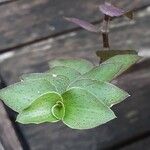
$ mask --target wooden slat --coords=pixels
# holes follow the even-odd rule
[[[11,121],[9,118],[7,113],[2,102],[0,100],[0,150],[22,150],[22,147],[17,136]],[[0,89],[2,85],[1,79],[0,80]]]
[[[95,54],[95,51],[101,49],[102,45],[102,41],[99,37],[99,35],[93,34],[86,31],[77,31],[54,38],[50,38],[41,42],[29,45],[19,49],[15,49],[14,51],[6,53],[0,56],[0,71],[3,76],[7,79],[7,84],[11,84],[18,81],[18,76],[24,73],[41,71],[45,71],[48,67],[46,64],[48,60],[53,59],[60,57],[82,57],[98,63],[98,59]],[[121,24],[114,24],[112,29],[110,33],[110,37],[111,41],[110,41],[112,49],[135,49],[141,52],[148,53],[144,55],[148,55],[149,49],[149,38],[150,34],[149,30],[150,22],[146,21],[150,14],[147,8],[146,10],[138,12],[136,15],[136,22],[132,24],[128,22],[121,22]],[[11,68],[15,63],[15,67]],[[10,73],[11,70],[11,75]]]
[[[0,4],[3,3],[13,1],[15,0],[0,0]]]
[[[0,140],[0,150],[4,150],[4,148]]]
[[[4,106],[0,100],[0,150],[22,150],[22,147],[20,143],[13,127],[11,121],[10,121],[8,116],[4,108]]]
[[[145,139],[144,139],[134,143],[119,150],[149,150],[150,148],[150,137]]]
[[[64,150],[68,149],[75,150],[84,150],[82,149],[90,150],[94,150],[108,148],[114,145],[127,140],[145,132],[149,131],[150,121],[150,111],[149,107],[150,103],[148,97],[150,97],[150,91],[149,87],[150,83],[150,59],[136,66],[133,72],[123,76],[116,80],[117,84],[118,85],[127,91],[132,95],[129,99],[118,105],[113,108],[119,118],[106,124],[91,130],[81,131],[72,130],[66,127],[60,123],[56,124],[27,125],[19,124],[21,128],[23,133],[27,140],[32,150],[50,149],[55,150]],[[100,42],[98,36],[84,31],[80,32],[74,32],[55,38],[51,38],[42,42],[33,44],[12,52],[0,56],[0,71],[3,78],[8,85],[18,81],[19,76],[23,73],[36,72],[46,71],[48,68],[47,61],[58,57],[81,57],[86,58],[94,62],[98,62],[94,53],[95,51],[99,49],[99,44]],[[150,34],[149,29],[149,23],[147,19],[149,15],[149,12],[145,10],[138,13],[137,16],[137,20],[136,24],[131,24],[125,25],[121,27],[116,27],[112,29],[111,36],[112,38],[111,43],[114,48],[122,48],[126,49],[132,46],[141,48],[147,52],[144,46],[146,46],[146,48],[150,48],[149,38]]]
[[[13,47],[40,39],[63,32],[65,31],[63,30],[73,29],[74,25],[63,20],[63,16],[72,16],[82,18],[89,21],[96,21],[102,18],[102,14],[98,11],[98,4],[104,1],[105,0],[67,0],[63,1],[57,0],[20,0],[15,2],[4,5],[0,7],[0,46],[0,50],[8,49]],[[130,2],[129,7],[134,4],[129,0],[123,1],[119,0],[121,1],[117,1],[118,5],[122,7]],[[150,4],[150,0],[141,0],[137,7],[140,8],[142,7]]]

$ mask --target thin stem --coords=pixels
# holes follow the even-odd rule
[[[110,17],[106,15],[104,15],[103,23],[101,31],[102,32],[103,44],[103,48],[105,49],[109,49],[110,48],[109,39],[109,25]]]
[[[109,38],[109,23],[111,18],[107,15],[104,15],[103,21],[101,29],[102,36],[103,42],[103,50],[109,50],[110,49]],[[99,65],[100,65],[102,61],[101,62],[101,58],[100,57]],[[111,3],[113,1],[110,0],[109,2]]]

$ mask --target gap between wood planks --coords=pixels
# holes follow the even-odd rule
[[[22,145],[20,145],[22,149],[29,150],[30,150],[29,146],[27,142],[22,133],[20,128],[15,121],[15,118],[11,116],[10,115],[10,109],[4,105],[3,104],[5,111],[6,109],[7,116],[8,114],[8,119],[10,120],[11,124],[12,125],[14,130],[15,130],[15,134],[17,135],[18,139],[15,139],[20,141],[18,142]],[[0,89],[6,87],[6,85],[1,76],[0,77]],[[7,145],[9,145],[8,142]],[[1,137],[4,138],[6,137]],[[5,146],[4,149],[5,150]]]
[[[0,2],[0,6],[3,5],[14,2],[19,1],[17,0],[3,0],[1,1]]]
[[[76,32],[84,29],[81,29],[83,28],[77,27],[75,28],[74,28],[62,31],[61,32],[50,35],[40,38],[38,38],[32,41],[23,43],[19,45],[14,46],[10,48],[3,49],[0,51],[0,55],[4,53],[12,51],[17,50],[26,46],[30,46],[29,45],[44,41],[50,38],[54,38],[65,35],[66,34],[68,34],[72,32]],[[147,8],[150,7],[150,5],[145,5],[141,7],[136,9],[135,13],[138,12],[143,11]],[[101,20],[97,21],[90,22],[93,23],[91,24],[97,25],[101,23],[103,21]],[[19,0],[15,0],[13,1],[17,1]],[[126,25],[128,24],[123,24]]]
[[[146,139],[150,137],[150,131],[146,131],[148,132],[145,132],[141,134],[127,140],[117,144],[112,145],[112,146],[105,149],[105,148],[102,150],[114,150],[121,149],[135,143],[136,145],[136,143]]]

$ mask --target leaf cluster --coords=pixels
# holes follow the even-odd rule
[[[38,73],[26,74],[21,77],[21,82],[11,85],[5,88],[0,91],[0,99],[2,99],[5,104],[15,111],[19,113],[17,117],[17,121],[24,124],[28,124],[32,123],[37,124],[47,122],[52,122],[50,123],[61,121],[69,127],[75,129],[87,129],[96,127],[109,121],[117,117],[111,109],[112,106],[122,101],[127,98],[129,94],[123,90],[110,83],[113,79],[122,73],[139,60],[139,56],[132,54],[126,54],[124,55],[117,55],[108,59],[99,66],[95,66],[90,62],[86,60],[82,59],[70,59],[66,60],[64,59],[54,60],[49,62],[50,70],[44,73]]]

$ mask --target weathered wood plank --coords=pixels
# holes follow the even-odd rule
[[[18,45],[27,43],[36,40],[48,37],[55,34],[63,32],[66,30],[71,29],[76,26],[63,20],[63,16],[72,16],[82,18],[89,21],[96,21],[102,18],[102,14],[99,12],[97,7],[99,3],[103,2],[104,0],[68,0],[63,1],[57,0],[20,0],[13,3],[10,3],[6,5],[1,6],[0,11],[0,45],[0,50],[8,49],[12,47],[14,47]],[[150,4],[150,0],[144,0],[140,1],[137,7],[139,8]],[[134,4],[129,0],[123,1],[119,0],[121,1],[117,1],[117,2],[119,6],[123,6],[129,3],[130,1],[131,5],[129,5],[129,7]]]
[[[0,100],[0,150],[22,150],[22,147],[19,141],[13,126],[11,120],[10,120],[8,115],[6,111],[2,102]],[[2,85],[1,79],[0,80],[0,89]]]
[[[4,148],[0,140],[0,150],[4,150]]]
[[[0,5],[4,3],[13,1],[15,0],[0,0]]]
[[[14,129],[10,120],[4,108],[4,106],[0,100],[0,150],[22,150],[22,147],[19,141]]]
[[[144,139],[134,143],[119,150],[149,150],[150,148],[150,137],[145,139]]]
[[[53,59],[60,57],[82,57],[98,63],[98,58],[96,58],[95,51],[102,48],[102,41],[99,36],[85,31],[79,32],[81,31],[72,32],[55,38],[50,38],[41,42],[36,43],[4,54],[0,56],[0,71],[3,76],[7,79],[7,84],[11,84],[18,81],[18,76],[24,73],[41,71],[45,71],[49,67],[44,65],[48,60]],[[150,23],[146,19],[150,16],[148,9],[136,14],[136,22],[131,24],[128,22],[123,22],[120,24],[114,24],[112,29],[110,33],[110,37],[111,41],[110,41],[112,49],[134,49],[139,50],[140,53],[147,53],[143,55],[149,55],[149,39],[150,33],[149,29]],[[12,70],[12,64],[15,64],[15,66]],[[146,17],[140,17],[144,15]]]
[[[149,108],[150,102],[147,97],[150,97],[150,91],[149,87],[150,83],[150,65],[143,63],[134,67],[136,68],[133,72],[119,78],[116,81],[118,85],[127,91],[132,95],[129,99],[113,108],[116,113],[117,113],[118,119],[112,121],[106,124],[94,129],[85,131],[80,131],[72,130],[68,128],[61,124],[55,124],[27,125],[23,125],[19,124],[32,150],[40,150],[44,149],[59,150],[64,150],[68,149],[75,150],[77,149],[80,150],[84,149],[89,150],[94,150],[107,148],[126,140],[144,132],[149,131],[150,123],[150,110]],[[89,59],[94,62],[97,62],[95,54],[94,56],[94,51],[99,49],[99,40],[97,35],[86,33],[88,32],[82,31],[84,32],[75,32],[62,36],[55,38],[51,38],[40,43],[36,43],[18,50],[19,51],[14,51],[1,56],[0,71],[3,78],[8,85],[18,81],[18,77],[23,73],[35,72],[39,72],[43,71],[48,70],[47,61],[59,57],[81,57]],[[137,18],[138,20],[136,24],[131,24],[116,28],[112,28],[111,37],[113,37],[111,42],[113,47],[118,49],[122,48],[127,49],[134,45],[135,48],[141,48],[146,51],[145,47],[146,48],[150,48],[149,38],[150,34],[149,29],[149,22],[147,22],[147,18],[149,14],[148,10],[137,13]],[[148,59],[147,63],[150,64],[150,60]],[[145,17],[141,17],[144,13]]]

